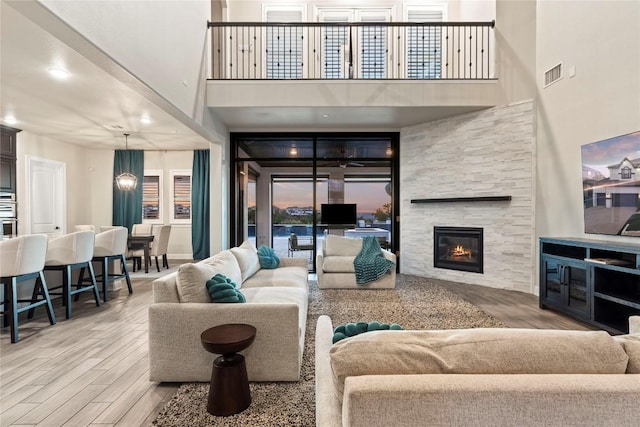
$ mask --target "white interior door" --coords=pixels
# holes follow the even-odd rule
[[[66,213],[65,209],[66,203],[66,164],[61,162],[38,158],[28,156],[27,160],[28,200],[28,223],[29,227],[28,234],[40,233],[52,235],[66,233]]]

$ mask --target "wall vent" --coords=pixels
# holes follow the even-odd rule
[[[544,73],[544,80],[545,82],[544,87],[546,87],[559,80],[562,78],[562,63],[559,63]]]

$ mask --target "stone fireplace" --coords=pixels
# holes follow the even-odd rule
[[[535,162],[534,105],[532,101],[525,101],[511,105],[496,107],[405,128],[401,131],[400,170],[401,208],[399,272],[407,274],[454,282],[535,293],[537,286],[535,279],[537,246],[535,235]],[[434,266],[434,226],[482,227],[483,249],[482,274]],[[429,203],[415,203],[411,200],[460,198],[455,201],[433,201]],[[510,196],[511,200],[490,200],[479,196]]]
[[[483,228],[456,227],[448,227],[434,226],[434,267],[479,273],[483,273]]]

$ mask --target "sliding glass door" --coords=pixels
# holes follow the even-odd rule
[[[235,191],[232,195],[230,215],[231,245],[237,245],[248,238],[256,247],[266,245],[274,248],[278,256],[308,258],[309,271],[315,271],[315,256],[327,234],[348,235],[352,233],[377,235],[383,247],[394,251],[398,244],[398,223],[392,220],[398,216],[397,190],[393,190],[397,183],[398,170],[397,163],[398,134],[392,133],[288,134],[242,134],[232,134],[234,175],[230,178]],[[321,207],[326,204],[356,204],[357,224],[346,225],[342,228],[323,224],[320,217]],[[356,226],[359,230],[347,230]]]

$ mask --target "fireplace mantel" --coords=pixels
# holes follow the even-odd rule
[[[411,199],[411,203],[432,203],[455,202],[477,202],[500,201],[509,201],[513,198],[509,195],[505,196],[487,196],[465,197],[458,197],[438,198],[416,199]]]

